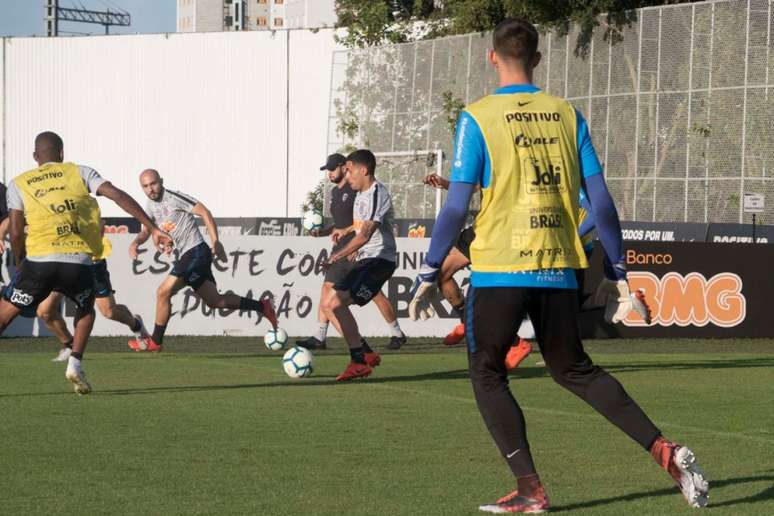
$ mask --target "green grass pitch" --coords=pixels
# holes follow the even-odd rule
[[[348,360],[338,340],[333,350],[316,354],[315,374],[308,379],[290,380],[281,370],[281,353],[266,352],[260,339],[220,338],[168,338],[161,354],[133,354],[125,348],[126,339],[93,339],[83,365],[95,391],[89,396],[77,397],[64,378],[64,365],[50,362],[57,348],[51,339],[5,339],[0,342],[0,514],[284,514],[475,515],[479,504],[492,501],[515,487],[508,471],[483,424],[472,397],[463,349],[445,349],[429,339],[413,339],[402,353],[383,352],[383,363],[369,379],[338,385],[333,380]],[[669,437],[691,446],[711,481],[709,514],[774,515],[774,341],[685,341],[591,341],[587,347],[597,362],[610,370]],[[648,455],[574,396],[554,384],[534,353],[511,378],[511,386],[525,411],[532,449],[555,511],[577,514],[695,514]],[[385,339],[373,339],[379,349]]]

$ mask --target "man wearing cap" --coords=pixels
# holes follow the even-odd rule
[[[328,156],[326,163],[319,169],[327,171],[328,180],[333,184],[330,194],[330,212],[333,219],[333,224],[320,230],[313,230],[310,234],[317,237],[330,236],[333,242],[332,254],[345,247],[355,235],[353,224],[353,208],[356,194],[346,179],[345,167],[346,159],[341,153]],[[311,349],[323,349],[327,347],[326,338],[329,325],[329,319],[321,308],[323,299],[329,298],[335,283],[344,278],[355,263],[349,260],[340,260],[326,270],[318,310],[318,318],[319,326],[316,334],[304,340],[297,341],[297,345]],[[372,299],[388,325],[391,338],[388,344],[389,349],[398,350],[407,340],[401,329],[392,306],[387,298],[380,292]],[[362,345],[367,353],[371,351],[365,340]]]

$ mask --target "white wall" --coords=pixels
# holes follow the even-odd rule
[[[158,168],[170,188],[179,189],[203,200],[219,217],[296,216],[300,202],[321,176],[318,169],[325,157],[331,58],[335,46],[332,29],[315,34],[298,31],[114,36],[79,38],[6,38],[3,45],[6,52],[6,181],[35,165],[31,157],[33,136],[46,129],[58,132],[65,141],[66,159],[92,166],[138,199],[143,199],[136,175],[144,168]],[[123,213],[110,203],[103,203],[103,215],[118,216]]]

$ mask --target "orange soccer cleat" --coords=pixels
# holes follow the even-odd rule
[[[515,345],[511,347],[506,356],[505,363],[507,370],[512,370],[517,368],[520,364],[532,351],[532,345],[529,341],[520,338],[519,342]]]
[[[548,511],[550,506],[548,498],[542,486],[538,490],[529,497],[520,495],[518,491],[514,491],[508,495],[498,500],[493,504],[483,505],[479,507],[479,511],[490,513],[542,513]]]
[[[652,456],[660,466],[668,472],[675,482],[690,506],[696,508],[705,507],[709,500],[708,490],[709,486],[703,471],[698,464],[692,451],[686,447],[670,441],[660,436],[652,445],[650,451]]]
[[[354,362],[350,362],[344,372],[337,376],[336,381],[338,382],[351,380],[357,378],[364,378],[370,375],[373,370],[370,366],[366,364],[362,364]]]
[[[276,313],[273,304],[272,298],[265,298],[260,301],[263,305],[261,310],[262,316],[266,318],[270,323],[275,331],[278,327],[278,321]]]
[[[452,331],[443,339],[443,344],[447,346],[452,346],[457,344],[461,342],[465,337],[465,325],[461,323],[454,327]]]
[[[366,363],[369,367],[373,368],[380,365],[381,361],[380,355],[377,352],[373,351],[371,352],[364,353],[364,358],[365,356]]]
[[[128,345],[133,351],[138,352],[158,352],[162,350],[162,346],[158,344],[149,336],[145,336],[140,339],[132,339],[128,341]]]

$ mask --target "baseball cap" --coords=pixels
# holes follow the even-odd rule
[[[320,170],[326,170],[331,171],[335,170],[338,166],[342,165],[346,162],[346,158],[342,154],[336,153],[328,156],[326,164],[321,167],[320,166]]]

